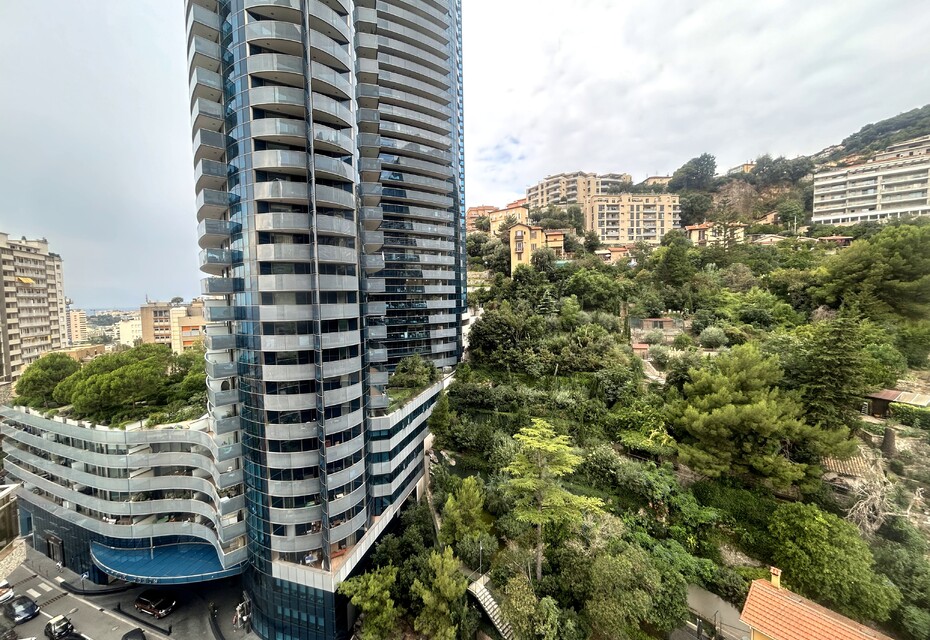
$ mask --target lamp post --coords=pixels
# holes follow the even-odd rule
[[[483,545],[482,541],[479,540],[479,574],[483,576],[483,570],[482,572],[483,564]]]

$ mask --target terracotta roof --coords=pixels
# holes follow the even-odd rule
[[[769,580],[753,580],[740,620],[755,630],[775,640],[893,640],[888,636],[854,621],[783,588],[776,588]]]
[[[713,225],[710,223],[705,222],[700,224],[686,226],[685,229],[688,230],[693,230],[710,229]]]
[[[865,447],[860,445],[858,454],[848,458],[842,459],[826,457],[822,459],[822,464],[825,470],[831,472],[850,477],[860,478],[865,476],[869,471],[870,466],[869,461],[872,458],[870,450]]]
[[[883,390],[866,395],[867,398],[884,400],[891,401],[895,401],[900,396],[902,392],[898,390],[890,389],[883,389]]]

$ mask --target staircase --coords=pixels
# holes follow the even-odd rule
[[[490,577],[485,573],[468,586],[468,590],[476,598],[478,602],[485,611],[498,631],[505,640],[514,640],[514,633],[509,623],[503,620],[500,609],[500,607],[486,587]]]

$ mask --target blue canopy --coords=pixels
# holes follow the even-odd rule
[[[143,584],[187,584],[220,579],[241,573],[244,563],[225,570],[220,562],[214,547],[208,543],[186,543],[172,544],[147,548],[114,548],[92,541],[91,546],[91,557],[96,566],[109,575],[126,581]]]

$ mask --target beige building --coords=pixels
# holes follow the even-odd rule
[[[511,275],[521,265],[530,265],[533,252],[542,248],[551,248],[559,258],[564,257],[564,242],[566,230],[560,229],[545,230],[540,227],[519,223],[510,228],[509,232],[511,259]]]
[[[650,176],[645,179],[642,184],[646,186],[666,186],[671,180],[671,176]]]
[[[529,223],[528,216],[529,211],[526,205],[526,201],[522,199],[511,203],[505,207],[489,213],[490,221],[490,233],[497,236],[500,232],[502,226],[512,215],[517,223],[525,224]]]
[[[148,302],[140,308],[140,315],[142,331],[142,342],[147,343],[153,343],[171,345],[171,332],[170,313],[173,305],[167,302]]]
[[[686,226],[685,230],[688,238],[695,246],[709,246],[720,245],[729,246],[745,241],[745,231],[746,225],[740,223],[724,224],[709,222]]]
[[[202,300],[194,299],[189,306],[178,306],[170,309],[171,348],[176,353],[180,353],[186,350],[196,347],[202,342],[206,323],[204,316],[204,305]]]
[[[479,218],[487,216],[492,212],[497,210],[497,206],[481,205],[480,206],[470,207],[466,210],[466,232],[470,233],[476,231],[475,223]]]
[[[600,174],[583,172],[564,173],[549,176],[537,184],[527,188],[526,203],[527,208],[531,210],[545,208],[552,204],[576,203],[583,204],[587,198],[621,191],[632,184],[632,178],[629,174],[621,173]]]
[[[840,168],[832,168],[817,172],[814,177],[813,223],[845,225],[869,221],[885,221],[896,218],[930,215],[930,136],[922,136],[890,146],[867,162]]]
[[[596,232],[602,243],[609,245],[622,245],[643,242],[658,244],[667,232],[680,226],[680,209],[679,196],[672,194],[639,194],[622,193],[611,195],[601,195],[589,198],[585,202],[583,208],[586,230]]]
[[[136,346],[137,342],[142,342],[143,338],[142,323],[141,318],[132,318],[132,319],[120,321],[117,325],[118,343],[130,347]]]
[[[0,233],[0,262],[2,266],[2,275],[4,303],[0,309],[0,385],[15,383],[25,368],[46,352],[59,349],[67,345],[67,321],[63,288],[62,262],[60,256],[49,252],[47,240],[10,239],[8,234]]]
[[[68,336],[70,345],[81,344],[88,341],[87,315],[85,311],[81,310],[69,310],[67,313],[68,322],[67,327]]]
[[[735,175],[748,174],[752,172],[755,167],[755,162],[750,161],[736,166],[732,168],[727,171],[726,175],[731,176]]]

